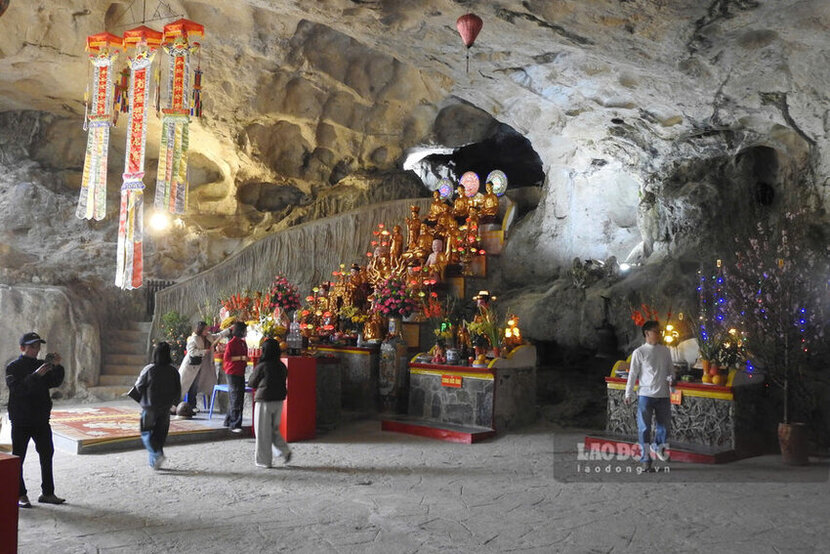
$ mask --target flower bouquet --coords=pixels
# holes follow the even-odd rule
[[[390,277],[380,283],[375,292],[375,310],[382,315],[389,317],[406,317],[420,308],[420,304],[407,288],[404,280],[399,277]]]
[[[286,277],[280,274],[277,274],[271,284],[268,295],[271,308],[280,308],[284,311],[292,311],[300,308],[300,298],[296,286],[288,281]]]

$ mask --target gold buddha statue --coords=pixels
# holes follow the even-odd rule
[[[489,181],[486,185],[486,193],[483,198],[480,211],[481,213],[481,223],[491,223],[495,221],[499,210],[499,198],[493,191],[493,185]]]
[[[462,221],[468,217],[470,208],[470,202],[465,193],[465,189],[460,184],[457,188],[457,195],[452,207],[452,215],[457,219]]]
[[[432,250],[432,246],[434,235],[433,231],[429,227],[423,226],[419,236],[418,245],[413,257],[417,258],[423,263],[425,262],[429,254]]]
[[[377,312],[373,312],[365,323],[363,331],[364,340],[380,340],[384,338],[385,334],[383,317]]]
[[[399,260],[400,260],[403,254],[404,242],[404,238],[401,232],[401,225],[394,225],[389,241],[389,254],[390,264],[393,265]]]
[[[410,208],[410,217],[406,218],[405,222],[408,230],[408,235],[407,250],[413,249],[417,246],[419,233],[422,226],[419,214],[420,210],[419,206],[413,204]]]
[[[426,220],[433,225],[437,225],[442,214],[449,212],[449,205],[442,200],[440,193],[438,190],[433,191],[433,200],[430,206]]]
[[[458,245],[459,238],[461,234],[458,224],[454,219],[450,218],[443,232],[444,244],[444,251],[447,262],[453,264],[458,262],[458,255],[457,251],[454,252]]]

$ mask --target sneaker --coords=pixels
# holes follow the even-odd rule
[[[18,502],[18,506],[21,508],[32,508],[32,506],[29,500],[27,495],[22,495],[21,497],[20,495]]]
[[[159,455],[161,456],[157,457],[152,467],[153,467],[154,470],[158,470],[162,469],[162,466],[166,458],[164,455]]]
[[[668,451],[666,449],[665,445],[661,445],[655,449],[655,445],[650,445],[650,450],[653,455],[657,457],[660,461],[665,462],[669,462],[670,458]]]
[[[65,499],[57,497],[53,494],[48,495],[41,495],[38,499],[38,503],[57,504],[61,504],[65,502]]]
[[[646,461],[648,462],[640,462],[639,468],[641,469],[641,473],[654,473],[655,471],[650,461]]]
[[[233,428],[229,430],[233,433],[242,433],[242,429],[240,428]]]
[[[284,458],[283,463],[287,465],[291,461],[292,457],[292,451],[289,451],[288,453],[284,455]]]
[[[272,467],[270,464],[265,464],[255,463],[256,467],[264,468],[268,469]]]

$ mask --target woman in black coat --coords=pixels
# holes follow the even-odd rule
[[[263,344],[261,358],[248,379],[248,386],[256,389],[255,402],[254,425],[256,437],[256,447],[255,464],[259,467],[271,468],[274,454],[281,455],[285,464],[290,461],[292,453],[280,433],[280,425],[283,402],[287,395],[286,383],[287,375],[287,369],[280,359],[281,352],[278,341],[269,338]]]
[[[143,408],[140,425],[142,440],[149,454],[149,465],[156,470],[160,469],[165,459],[163,449],[169,429],[171,407],[179,402],[181,395],[181,385],[178,371],[172,364],[170,345],[166,342],[161,342],[155,348],[153,354],[153,363],[148,365],[143,368],[134,386],[140,395],[139,403]]]

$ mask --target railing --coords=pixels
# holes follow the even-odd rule
[[[175,284],[174,280],[146,279],[145,282],[145,289],[146,315],[151,318],[154,316],[155,308],[155,296],[157,292]]]

